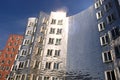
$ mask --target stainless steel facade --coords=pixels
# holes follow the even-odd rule
[[[120,52],[119,41],[120,29],[120,8],[117,0],[95,0],[95,1],[94,5],[93,5],[87,9],[75,15],[68,17],[66,17],[66,13],[64,12],[53,12],[49,15],[43,12],[41,12],[39,17],[38,19],[34,18],[33,22],[34,24],[32,28],[30,28],[35,33],[30,36],[26,35],[25,35],[24,39],[31,39],[32,43],[28,46],[22,45],[17,59],[14,65],[18,68],[12,70],[8,80],[14,79],[15,80],[120,80],[120,62],[119,58]],[[24,56],[21,57],[21,50],[23,49],[27,49],[29,53]],[[20,65],[20,61],[24,61],[23,62],[27,61],[27,65],[25,64],[28,67],[19,68],[17,67],[21,67],[22,63]],[[26,31],[28,31],[27,28]]]

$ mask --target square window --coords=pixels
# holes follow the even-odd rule
[[[50,32],[48,33],[53,34],[55,33],[55,28],[50,28]]]
[[[63,20],[58,20],[58,25],[62,25],[63,24]]]
[[[54,38],[49,38],[48,44],[54,44]]]
[[[56,19],[52,19],[51,24],[56,24]]]
[[[61,43],[61,39],[56,39],[56,44],[54,45],[60,45]]]

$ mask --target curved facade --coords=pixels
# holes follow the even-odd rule
[[[67,67],[68,75],[70,74],[71,78],[72,76],[76,76],[72,79],[70,80],[80,79],[85,80],[83,79],[92,80],[103,80],[104,78],[104,65],[102,61],[102,57],[101,54],[102,52],[99,38],[99,34],[97,25],[97,21],[95,13],[95,9],[93,5],[86,10],[73,16],[69,17],[69,25],[68,38],[67,55]],[[70,78],[69,75],[68,78]]]

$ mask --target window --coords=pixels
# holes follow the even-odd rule
[[[56,19],[52,19],[51,24],[56,24]]]
[[[20,62],[19,65],[19,69],[25,68],[24,67],[24,62]]]
[[[43,48],[37,48],[36,53],[37,55],[41,55],[42,49]]]
[[[95,9],[99,8],[100,6],[100,1],[98,0],[95,4]]]
[[[105,71],[105,74],[106,80],[116,80],[115,74],[114,70],[109,70],[111,71]]]
[[[55,34],[62,34],[62,29],[57,29],[57,33]]]
[[[0,79],[2,76],[2,74],[0,74]]]
[[[63,20],[58,20],[58,25],[62,25],[63,24]]]
[[[60,56],[60,50],[55,50],[55,57]]]
[[[108,2],[108,3],[104,5],[104,9],[107,13],[108,9],[109,11],[112,6],[111,2]]]
[[[54,34],[55,32],[55,28],[50,28],[50,34]]]
[[[30,44],[30,40],[26,39],[25,38],[23,45],[26,45]]]
[[[112,38],[113,40],[117,38],[118,37],[120,33],[119,32],[119,28],[118,27],[114,27],[111,31]]]
[[[44,77],[44,80],[50,80],[50,77]]]
[[[48,69],[52,68],[51,67],[51,62],[46,62],[45,68]]]
[[[98,24],[98,29],[99,31],[103,31],[105,28],[105,22],[102,22]]]
[[[32,80],[36,80],[36,77],[33,73],[32,76]]]
[[[59,63],[54,63],[54,69],[59,69]]]
[[[106,34],[100,37],[101,46],[102,45],[103,46],[109,43],[109,36]]]
[[[32,22],[28,22],[28,27],[34,26],[34,23]]]
[[[107,16],[106,20],[107,18],[107,23],[109,24],[113,22],[115,20],[115,16],[112,14],[111,14],[108,16]]]
[[[48,19],[44,17],[42,21],[43,24],[47,24],[48,23]]]
[[[40,61],[36,61],[35,59],[34,64],[33,68],[35,69],[38,69],[40,65]]]
[[[26,60],[28,61],[25,61],[25,67],[29,67],[30,60]]]
[[[61,43],[61,39],[56,39],[56,44],[54,45],[60,45]]]
[[[116,58],[120,58],[120,45],[114,47]]]
[[[24,73],[21,78],[21,80],[26,80],[26,75]]]
[[[22,49],[21,52],[22,57],[23,56],[27,54],[27,50],[26,49]]]
[[[42,77],[41,76],[37,76],[37,80],[42,80]]]
[[[47,56],[52,56],[53,49],[52,51],[52,49],[48,49],[47,52]]]
[[[5,58],[9,57],[8,56],[8,54],[5,54]]]
[[[27,30],[26,33],[26,35],[32,35],[32,31],[31,30]]]
[[[54,38],[49,38],[49,40],[48,44],[54,44]]]
[[[40,31],[41,33],[45,33],[46,27],[42,26],[41,25]]]
[[[112,51],[107,51],[102,53],[103,58],[103,62],[111,62],[112,60]]]
[[[16,79],[14,80],[21,80],[21,75],[16,75]]]
[[[58,80],[60,79],[56,77],[52,77],[52,80]]]
[[[12,61],[8,60],[8,64],[12,63],[10,62]]]
[[[98,11],[96,14],[97,19],[103,18],[102,17],[102,11]]]
[[[45,39],[41,36],[39,36],[38,42],[41,43],[43,43],[43,39]]]

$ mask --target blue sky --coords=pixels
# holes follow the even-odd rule
[[[27,21],[27,18],[30,17],[36,17],[38,16],[40,11],[41,11],[45,12],[49,14],[51,11],[55,11],[62,8],[66,8],[67,10],[68,16],[73,15],[87,8],[94,3],[94,0],[1,0],[0,5],[0,49],[3,49],[6,43],[6,39],[7,40],[9,35],[12,34],[20,34],[22,35],[24,33]]]

